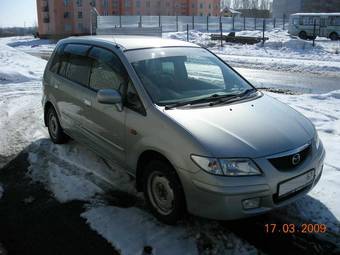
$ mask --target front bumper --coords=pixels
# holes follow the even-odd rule
[[[277,170],[266,158],[260,158],[254,160],[263,171],[263,175],[259,176],[239,177],[214,176],[203,171],[199,171],[195,173],[180,169],[178,171],[185,192],[188,211],[192,214],[203,217],[219,220],[230,220],[248,217],[267,212],[273,209],[284,206],[295,201],[309,192],[317,183],[321,177],[325,155],[325,151],[321,142],[319,148],[313,151],[303,163],[294,170],[285,172]],[[278,187],[280,183],[305,173],[313,169],[315,172],[315,176],[313,182],[309,185],[281,199],[278,198]],[[260,198],[260,204],[258,208],[254,209],[244,209],[242,203],[245,199]]]

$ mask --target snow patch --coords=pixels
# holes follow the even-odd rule
[[[143,250],[145,246],[149,246],[153,248],[153,254],[162,255],[184,254],[188,255],[197,254],[197,250],[195,240],[189,236],[186,230],[181,227],[166,226],[157,222],[153,216],[137,208],[122,208],[105,206],[90,209],[81,215],[82,217],[86,219],[89,225],[107,240],[123,254],[126,255],[138,255],[143,254]]]
[[[43,139],[28,147],[30,164],[29,171],[29,175],[33,181],[44,183],[47,188],[52,192],[57,200],[62,203],[74,200],[89,201],[98,195],[102,195],[109,188],[123,191],[127,193],[134,194],[135,190],[133,182],[126,172],[121,172],[110,168],[97,156],[87,149],[74,142],[61,146],[54,145],[48,139]]]

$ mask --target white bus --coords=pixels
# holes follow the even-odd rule
[[[298,36],[302,39],[306,40],[307,39],[314,39],[314,23],[316,23],[315,36],[326,37],[332,40],[338,40],[340,37],[340,13],[297,13],[290,16],[289,30],[288,32],[292,35]]]

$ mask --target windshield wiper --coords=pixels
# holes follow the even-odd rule
[[[165,106],[165,110],[167,110],[171,109],[188,105],[193,105],[198,104],[205,103],[218,100],[235,97],[235,94],[229,94],[224,95],[214,94],[211,96],[202,98],[194,100],[181,101],[176,103],[167,105]]]
[[[243,98],[246,98],[253,94],[253,93],[257,91],[255,88],[251,88],[253,89],[248,89],[244,91],[243,92],[238,94],[234,94],[228,98],[222,98],[216,102],[211,103],[210,106],[214,106],[220,104],[228,103],[229,102],[233,102]]]

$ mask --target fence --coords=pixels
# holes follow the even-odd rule
[[[163,32],[169,32],[186,31],[188,25],[190,30],[193,29],[204,32],[215,32],[220,31],[220,23],[222,23],[222,30],[225,31],[259,30],[263,30],[263,21],[265,20],[266,30],[277,28],[288,29],[288,21],[284,16],[282,19],[262,19],[256,18],[234,17],[203,16],[97,16],[97,29],[106,29],[130,27],[130,28],[145,27],[161,27]]]

